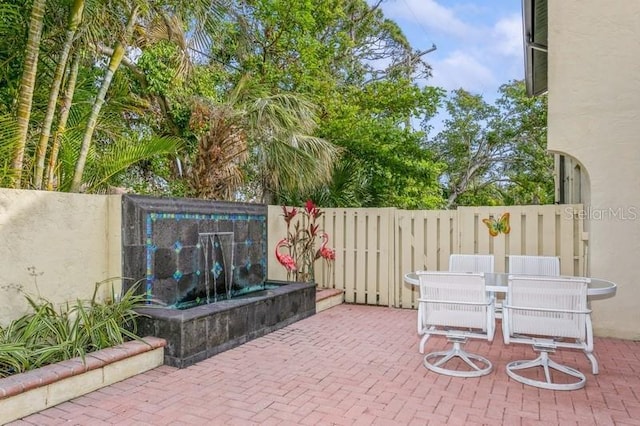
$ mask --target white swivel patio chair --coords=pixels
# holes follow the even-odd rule
[[[495,260],[493,255],[465,254],[451,254],[449,258],[449,271],[456,272],[488,273],[494,273]],[[501,301],[497,299],[495,300],[496,318],[501,318]]]
[[[495,323],[493,298],[486,294],[483,274],[444,272],[418,272],[420,292],[418,315],[422,316],[418,323],[423,325],[421,332],[420,353],[424,353],[425,344],[431,335],[443,335],[453,344],[449,351],[439,351],[428,353],[424,356],[424,366],[437,373],[460,377],[475,377],[491,373],[492,365],[489,360],[479,355],[468,353],[462,349],[462,345],[470,338],[484,339],[490,342],[494,339]],[[460,363],[456,363],[451,359],[460,359],[465,363],[459,369]]]
[[[481,273],[487,272],[492,273],[494,272],[494,255],[463,254],[450,254],[449,261],[448,272],[458,272]],[[422,335],[425,328],[421,321],[422,317],[421,312],[422,307],[419,304],[418,309],[418,322],[417,326],[419,335]]]
[[[519,343],[532,345],[534,350],[540,354],[536,359],[515,361],[509,363],[506,368],[507,374],[515,380],[528,385],[555,390],[572,390],[584,387],[587,377],[578,370],[559,363],[549,358],[549,354],[555,352],[556,348],[570,348],[583,350],[592,364],[593,375],[598,373],[598,362],[593,354],[593,337],[590,312],[587,301],[588,278],[570,277],[552,277],[510,276],[506,302],[503,305],[502,329],[505,344]]]
[[[509,269],[509,274],[530,275],[552,276],[556,276],[560,275],[560,265],[558,257],[550,256],[515,255],[509,255],[508,259]]]
[[[487,273],[494,273],[494,255],[462,254],[451,254],[449,258],[449,272],[456,272]]]

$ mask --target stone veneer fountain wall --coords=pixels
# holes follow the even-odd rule
[[[150,306],[138,310],[146,316],[138,320],[139,335],[152,335],[166,339],[165,363],[173,366],[184,367],[299,320],[315,313],[315,285],[307,283],[267,282],[267,206],[247,203],[214,202],[190,199],[157,198],[144,196],[125,195],[122,200],[123,222],[123,273],[126,278],[123,285],[125,290],[137,283],[138,291],[146,294]]]

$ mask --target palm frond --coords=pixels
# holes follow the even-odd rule
[[[315,105],[300,95],[286,94],[279,94],[256,99],[247,106],[246,113],[247,118],[250,128],[262,131],[265,129],[269,129],[275,134],[289,133],[295,130],[301,133],[311,134],[316,126],[316,109]]]
[[[14,116],[8,114],[4,115],[0,115],[0,184],[7,183],[5,180],[17,175],[11,167],[11,159],[17,143],[17,123]]]
[[[170,15],[162,12],[152,20],[147,27],[145,32],[140,35],[137,44],[140,46],[150,45],[164,41],[174,44],[178,49],[177,67],[175,70],[175,77],[184,77],[189,75],[193,69],[192,64],[187,47],[187,38],[183,28],[183,24],[179,17],[175,15]]]
[[[186,33],[188,37],[188,48],[193,51],[195,56],[199,56],[204,52],[210,51],[212,43],[211,35],[219,33],[222,26],[221,23],[225,18],[225,12],[227,9],[226,2],[217,0],[197,0],[189,2],[176,2],[176,13],[182,17],[182,21],[190,25]]]
[[[319,185],[325,184],[330,181],[334,163],[339,156],[340,151],[336,146],[320,138],[296,134],[289,139],[283,140],[274,140],[261,145],[265,153],[265,162],[266,170],[262,171],[263,176],[267,176],[272,190],[277,192],[282,189],[291,190],[308,191]]]
[[[95,152],[87,166],[85,182],[87,192],[93,192],[100,191],[106,189],[112,179],[132,165],[140,161],[157,156],[175,153],[183,143],[180,139],[175,137],[159,137],[155,136],[139,141],[133,141],[129,139],[120,139],[115,143],[106,147],[105,150],[99,153]]]
[[[16,142],[17,133],[17,123],[14,115],[7,114],[3,115],[0,115],[0,154],[5,150],[13,150],[14,146]]]

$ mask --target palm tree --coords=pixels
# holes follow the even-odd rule
[[[69,0],[53,12],[66,22],[66,30],[59,41],[48,45],[62,47],[54,52],[42,50],[40,59],[47,58],[47,66],[39,71],[52,73],[36,76],[43,22],[45,0],[34,0],[24,70],[18,107],[17,136],[12,148],[11,165],[19,174],[12,183],[18,188],[24,181],[22,174],[29,129],[39,129],[39,133],[32,162],[34,173],[30,178],[36,188],[67,190],[102,190],[112,176],[116,176],[127,162],[154,153],[174,153],[179,144],[176,138],[157,138],[152,134],[159,129],[150,126],[126,130],[122,117],[142,117],[143,111],[121,111],[121,115],[105,113],[117,98],[113,86],[119,78],[119,84],[133,84],[129,78],[137,78],[141,88],[146,86],[145,75],[138,72],[124,54],[131,47],[143,47],[160,39],[175,43],[182,57],[175,69],[176,75],[189,70],[189,48],[194,47],[198,55],[211,48],[212,24],[224,8],[215,1],[201,0],[187,4],[166,1],[151,3],[141,0],[91,1]],[[273,194],[283,189],[307,188],[328,179],[338,149],[326,141],[312,136],[315,126],[315,106],[298,95],[269,93],[246,84],[249,79],[243,79],[231,93],[225,104],[212,103],[212,127],[217,133],[201,134],[198,151],[193,158],[194,179],[191,186],[197,192],[206,187],[210,196],[230,198],[240,184],[246,183],[248,174],[259,179],[259,193],[264,202],[273,199]],[[164,94],[152,94],[142,101],[157,106],[167,132],[181,138],[183,129],[171,122],[171,104]],[[36,80],[41,90],[40,96],[48,107],[37,113],[39,123],[29,123]],[[121,158],[113,168],[99,166],[99,160]],[[13,129],[10,123],[3,119],[2,135]],[[134,72],[116,73],[124,62]],[[6,148],[11,137],[4,137],[1,147]],[[140,145],[127,152],[126,145]],[[97,81],[99,85],[98,94],[93,93]],[[221,151],[223,155],[212,157],[212,153]],[[106,67],[103,62],[106,55],[109,59]],[[148,136],[135,136],[136,131]],[[95,76],[103,68],[104,75]],[[248,155],[253,161],[245,161]]]
[[[29,124],[37,71],[41,37],[43,29],[43,19],[45,12],[46,0],[34,0],[32,5],[28,31],[28,35],[23,72],[20,84],[20,89],[17,106],[17,130],[18,130],[12,164],[15,175],[13,182],[15,188],[21,188],[22,171],[24,159],[26,143],[29,130]]]
[[[125,54],[125,44],[120,41],[116,44],[100,88],[87,121],[86,129],[83,137],[70,189],[71,192],[79,192],[86,162],[99,114],[104,103],[107,92],[111,84],[114,75],[121,63]],[[134,26],[141,10],[138,5],[134,5],[128,17],[128,20],[122,38],[125,42],[129,40],[133,34]]]
[[[80,53],[76,52],[74,56],[69,71],[68,69],[66,86],[60,102],[60,111],[57,128],[53,138],[46,171],[46,189],[50,191],[54,189],[54,177],[58,163],[58,155],[67,126],[67,124],[72,106],[73,95],[75,91],[76,84],[79,71],[80,59]]]
[[[34,185],[36,189],[41,189],[43,185],[43,178],[45,166],[45,158],[49,141],[60,90],[62,85],[64,74],[68,64],[68,60],[76,33],[82,19],[85,0],[73,0],[73,4],[69,16],[64,42],[58,59],[56,68],[49,95],[48,103],[43,122],[39,140],[36,151],[36,163],[34,181]]]
[[[108,54],[110,58],[107,70],[103,77],[101,86],[88,119],[75,167],[74,175],[71,185],[70,190],[75,192],[79,190],[83,181],[83,175],[100,111],[115,74],[122,63],[127,64],[139,78],[142,86],[147,86],[144,76],[139,74],[125,56],[125,50],[134,44],[133,33],[136,28],[136,42],[140,47],[148,43],[156,43],[162,40],[166,40],[179,46],[181,57],[175,70],[176,75],[184,74],[188,72],[190,64],[188,56],[186,39],[183,27],[185,22],[189,23],[193,22],[211,24],[211,16],[216,16],[223,7],[215,1],[207,0],[198,0],[185,5],[181,2],[176,3],[171,1],[152,3],[142,0],[131,0],[133,5],[128,17],[127,24],[113,49],[100,45],[95,46],[99,52]],[[165,120],[169,123],[169,127],[174,127],[165,96],[157,95],[154,99],[162,111]],[[194,28],[190,34],[199,42],[202,32],[202,28]]]
[[[297,189],[293,191],[282,190],[278,192],[275,202],[278,205],[297,206],[304,205],[307,199],[313,200],[318,206],[327,207],[359,207],[368,205],[371,200],[371,194],[370,181],[365,171],[365,166],[354,159],[342,158],[335,164],[331,180],[328,184],[324,183],[320,183],[310,191],[306,192],[302,192]]]
[[[320,184],[330,182],[334,164],[339,156],[339,149],[328,141],[312,136],[317,125],[315,105],[302,95],[285,93],[263,95],[258,87],[255,91],[245,90],[246,77],[239,84],[231,99],[243,114],[250,144],[251,160],[246,163],[248,173],[257,178],[259,195],[263,203],[273,203],[275,194],[282,190],[308,191]]]
[[[228,104],[212,105],[202,101],[196,101],[192,109],[191,115],[190,126],[197,136],[198,144],[193,166],[188,176],[189,195],[198,198],[224,200],[232,200],[235,193],[243,181],[241,166],[247,159],[247,134],[242,125],[242,116]]]
[[[299,95],[289,94],[265,95],[261,87],[251,85],[249,76],[244,76],[222,103],[195,101],[191,111],[191,130],[197,135],[198,145],[192,167],[187,169],[187,179],[191,195],[196,197],[233,200],[242,183],[247,183],[247,175],[259,182],[258,195],[265,203],[272,202],[274,192],[286,189],[290,191],[294,188],[306,190],[329,180],[334,162],[338,155],[338,148],[326,141],[309,135],[315,128],[314,105]]]

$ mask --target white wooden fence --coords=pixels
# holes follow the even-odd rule
[[[390,208],[372,209],[324,209],[321,228],[330,235],[329,246],[336,250],[336,261],[331,269],[319,260],[316,265],[316,280],[321,287],[344,289],[345,302],[411,308],[416,306],[416,290],[403,282],[403,274],[417,270],[447,270],[450,253],[494,254],[496,272],[505,272],[509,254],[546,255],[559,256],[562,275],[588,275],[587,252],[588,235],[584,230],[581,205],[461,207],[456,210],[407,211]],[[273,250],[277,241],[287,235],[281,207],[270,205],[268,218],[269,258],[269,279],[286,279],[286,270],[276,262]],[[490,235],[483,219],[500,217],[508,211],[511,230],[508,234],[500,233],[494,237]]]

